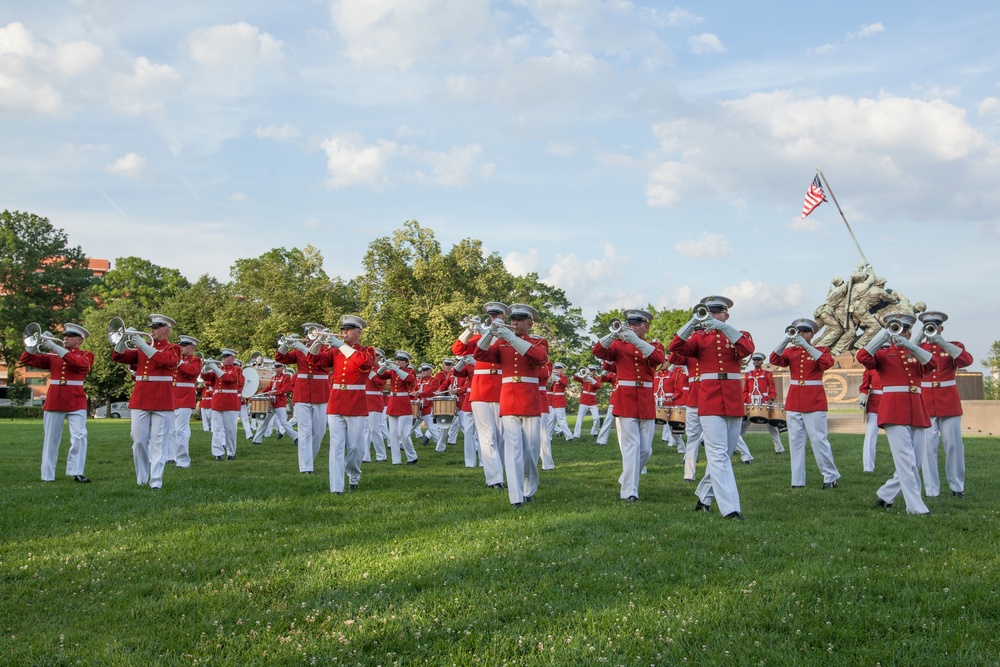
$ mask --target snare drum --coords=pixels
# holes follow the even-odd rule
[[[264,419],[272,410],[272,399],[268,396],[253,396],[248,399],[248,411],[252,419]]]
[[[433,406],[432,411],[434,423],[449,424],[454,420],[457,404],[457,399],[450,396],[437,396],[433,398]]]
[[[681,433],[685,431],[686,425],[686,407],[682,406],[675,406],[670,409],[668,420],[672,432],[677,433]]]
[[[769,406],[768,419],[768,423],[772,426],[782,429],[787,428],[786,417],[786,412],[784,404],[773,404]]]
[[[769,406],[760,404],[746,405],[746,416],[751,423],[758,424],[765,424],[769,422]]]
[[[414,421],[420,420],[422,416],[422,411],[423,401],[418,400],[416,401],[411,401],[412,412]]]
[[[655,423],[659,425],[666,424],[669,420],[669,416],[671,409],[669,406],[657,406],[655,416]]]

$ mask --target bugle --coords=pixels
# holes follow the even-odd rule
[[[698,320],[703,321],[707,320],[711,315],[708,307],[703,304],[698,304],[693,310],[693,314],[694,318]]]
[[[343,335],[331,331],[328,327],[316,326],[311,326],[306,331],[306,341],[311,344],[318,340],[327,340],[332,337],[343,338]]]
[[[924,337],[931,337],[937,335],[939,331],[937,324],[933,322],[928,322],[924,324],[923,331]]]
[[[479,316],[470,317],[467,313],[459,320],[459,325],[464,328],[470,329],[474,329],[480,325],[481,319]]]
[[[39,344],[44,341],[51,341],[63,346],[63,340],[56,337],[49,331],[42,331],[39,324],[32,322],[27,325],[23,332],[23,341],[25,348],[38,348]]]
[[[890,334],[895,336],[901,334],[903,330],[903,325],[900,321],[896,320],[891,320],[888,324],[886,328]]]
[[[302,340],[298,334],[289,334],[284,336],[279,337],[277,342],[279,347],[289,344],[293,342],[302,342]]]
[[[793,338],[798,335],[798,329],[794,326],[790,326],[785,329],[785,335],[789,338]]]
[[[108,342],[116,347],[123,338],[126,338],[126,349],[136,349],[129,339],[124,337],[138,336],[147,339],[151,346],[154,342],[151,334],[130,327],[126,327],[121,317],[113,317],[109,323],[107,329]]]
[[[499,318],[493,318],[487,315],[487,316],[479,321],[478,328],[479,332],[483,335],[490,333],[496,334],[497,329],[500,327],[504,327],[514,331],[516,327],[513,325],[502,322]]]

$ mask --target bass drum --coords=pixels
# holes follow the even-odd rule
[[[243,368],[244,384],[241,393],[242,398],[247,399],[259,393],[260,382],[260,378],[256,369],[252,368]]]

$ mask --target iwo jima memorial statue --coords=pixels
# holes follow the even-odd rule
[[[874,338],[883,327],[884,317],[892,313],[905,313],[916,316],[928,309],[923,301],[913,302],[898,290],[886,286],[886,277],[878,276],[867,260],[822,171],[817,168],[817,174],[807,192],[802,213],[803,219],[823,202],[827,201],[823,187],[825,185],[862,259],[846,280],[839,276],[833,278],[825,301],[815,309],[813,316],[820,329],[814,337],[813,346],[828,346],[835,361],[835,367],[825,372],[823,383],[829,402],[856,405],[863,369],[855,358],[856,353]],[[957,375],[958,386],[962,400],[979,400],[983,398],[982,374],[961,371]],[[779,398],[787,392],[788,370],[769,366],[775,376]],[[914,338],[922,337],[922,332],[916,331]]]

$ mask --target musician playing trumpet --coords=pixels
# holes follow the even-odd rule
[[[577,418],[573,433],[574,438],[580,438],[583,420],[588,413],[592,419],[591,435],[596,436],[600,433],[601,420],[599,409],[597,405],[597,393],[603,384],[597,374],[598,368],[595,364],[579,369],[572,379],[582,384]]]
[[[573,440],[573,435],[566,418],[566,399],[565,392],[570,379],[566,373],[566,365],[562,362],[554,362],[550,378],[549,397],[552,410],[552,418],[550,422],[550,438],[553,433],[561,433],[568,442]]]
[[[221,352],[221,366],[212,359],[204,365],[208,372],[216,376],[215,392],[213,396],[212,453],[217,461],[222,461],[224,456],[229,460],[234,460],[236,452],[236,436],[237,424],[242,405],[241,394],[244,382],[242,369],[236,362],[236,351],[225,347]]]
[[[93,364],[94,356],[92,352],[80,349],[82,342],[90,333],[79,324],[67,323],[63,325],[63,340],[42,334],[25,341],[26,347],[19,360],[20,364],[50,371],[43,413],[43,444],[41,470],[42,482],[54,482],[62,431],[63,420],[69,425],[70,445],[66,463],[66,474],[79,483],[88,483],[92,481],[84,475],[87,450],[87,399],[84,389],[84,382]],[[41,352],[40,347],[49,350],[52,354]]]
[[[196,405],[196,381],[202,370],[202,363],[200,358],[194,355],[195,348],[199,341],[192,336],[182,335],[179,339],[180,360],[174,374],[173,388],[174,398],[174,418],[170,432],[168,451],[164,454],[167,463],[173,462],[179,468],[190,468],[189,442],[191,433],[190,426],[191,415]]]
[[[378,376],[389,378],[390,391],[387,409],[391,460],[393,465],[402,465],[400,447],[405,450],[408,465],[416,465],[418,457],[410,436],[413,419],[413,413],[409,394],[416,385],[415,371],[409,366],[413,356],[403,350],[395,350],[394,360],[385,360],[377,367]]]
[[[294,414],[298,427],[298,462],[300,473],[313,474],[314,461],[319,452],[327,427],[326,407],[330,395],[329,374],[317,362],[317,358],[310,358],[309,349],[298,336],[289,335],[278,340],[279,345],[274,357],[275,361],[283,364],[296,366],[295,383],[293,392]],[[304,323],[303,330],[307,336],[312,332],[323,330],[324,326],[314,323]],[[310,345],[315,341],[307,339]]]

